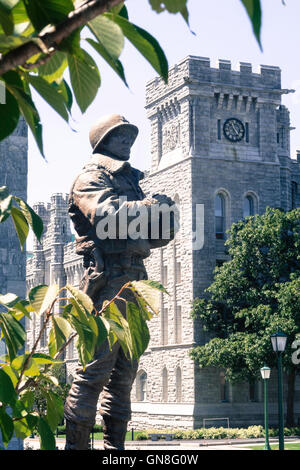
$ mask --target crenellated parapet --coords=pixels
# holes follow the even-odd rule
[[[240,62],[237,70],[233,69],[231,61],[220,59],[216,67],[212,67],[209,58],[203,57],[188,56],[169,70],[169,79],[167,84],[160,78],[155,78],[148,83],[146,89],[146,112],[151,124],[152,162],[151,172],[161,170],[186,158],[195,157],[227,158],[232,160],[263,161],[279,163],[278,156],[282,154],[282,148],[289,154],[289,136],[290,128],[288,112],[281,104],[281,95],[292,91],[281,88],[281,70],[278,66],[261,65],[258,71],[253,71],[252,63]]]

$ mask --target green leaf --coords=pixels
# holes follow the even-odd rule
[[[160,297],[159,292],[167,293],[166,289],[159,283],[154,281],[142,280],[144,281],[132,281],[131,283],[133,287],[149,306],[154,313],[158,314],[160,307]]]
[[[12,365],[7,364],[1,368],[10,378],[14,388],[15,387],[16,387],[18,380],[19,376],[15,370],[10,366]]]
[[[39,75],[41,76],[50,83],[54,81],[61,80],[64,72],[68,65],[67,57],[65,53],[60,51],[56,51],[47,62],[43,65],[39,66],[38,71]]]
[[[12,438],[13,437],[14,427],[12,419],[6,412],[4,406],[0,406],[0,427],[2,435],[2,440],[5,446],[7,446],[7,445]]]
[[[40,375],[40,373],[38,365],[34,360],[35,359],[29,358],[31,359],[27,362],[26,367],[24,371],[24,375],[30,377],[34,377]],[[17,371],[19,371],[23,370],[24,365],[27,360],[28,360],[29,354],[22,354],[24,355],[17,356],[12,362],[12,367]]]
[[[37,286],[31,289],[28,295],[30,302],[34,309],[37,314],[41,314],[45,312],[52,305],[58,294],[59,290],[59,285],[54,284],[50,286],[43,285]]]
[[[58,92],[57,88],[49,83],[41,77],[38,76],[28,75],[29,82],[35,89],[54,110],[67,122],[68,122],[69,117],[68,113],[63,96]]]
[[[83,57],[73,54],[68,54],[68,60],[71,83],[77,103],[82,113],[84,113],[89,106],[93,101],[97,93],[101,83],[100,74],[96,64],[90,55],[85,51],[81,49]]]
[[[23,440],[29,436],[31,435],[32,431],[28,424],[27,419],[24,417],[23,419],[19,419],[14,421],[14,428],[15,436]]]
[[[114,59],[118,59],[124,47],[124,37],[121,27],[109,18],[104,15],[100,15],[88,23],[90,29],[96,38],[99,43],[104,47],[109,55]]]
[[[10,35],[0,34],[0,52],[6,52],[9,50],[15,49],[16,48],[29,41],[30,40],[28,37],[18,36],[14,36]]]
[[[115,302],[111,302],[104,310],[102,313],[104,323],[108,332],[108,336],[110,347],[118,340],[126,356],[128,355],[132,358],[134,354],[132,344],[132,339],[130,330],[129,325],[127,321],[123,316]]]
[[[2,367],[0,370],[0,402],[13,406],[14,406],[15,403],[17,399],[17,397],[14,386],[10,377],[6,372],[5,373]]]
[[[73,2],[70,0],[23,0],[28,15],[34,27],[39,31],[49,24],[53,24],[55,25],[61,22],[65,19],[69,12],[74,10]]]
[[[26,241],[29,231],[29,227],[26,219],[23,214],[21,210],[15,207],[11,207],[11,216],[18,236],[21,247],[21,250],[23,250],[23,247]]]
[[[35,394],[33,390],[29,390],[27,389],[19,396],[19,400],[21,400],[24,405],[25,408],[29,410],[31,410],[33,407],[35,399]]]
[[[185,19],[186,23],[188,23],[188,19],[187,0],[163,0],[165,1],[157,0],[149,0],[153,10],[154,10],[158,13],[162,12],[166,10],[170,13],[180,13],[183,17]]]
[[[64,344],[67,340],[70,335],[74,332],[69,322],[65,318],[61,317],[52,317],[52,328],[50,332],[49,339],[49,351],[52,356],[56,356],[55,355]]]
[[[54,82],[53,81],[53,85],[57,87],[59,93],[61,93],[65,102],[67,108],[70,113],[73,103],[73,97],[72,92],[67,82],[63,79],[60,83]]]
[[[66,288],[72,295],[79,304],[87,310],[87,312],[92,313],[94,308],[93,302],[89,296],[82,291],[73,286],[67,283]]]
[[[33,102],[30,94],[25,91],[25,85],[17,72],[11,71],[2,75],[6,83],[8,89],[14,97],[18,103],[19,108],[31,130],[42,156],[44,156],[43,151],[42,130],[42,126],[40,122],[40,117],[38,112]]]
[[[161,47],[155,38],[145,30],[131,23],[123,17],[109,13],[103,14],[119,25],[124,35],[139,51],[152,66],[161,77],[162,77],[166,83],[168,79],[168,63],[165,55]]]
[[[17,202],[19,205],[21,211],[27,222],[31,227],[35,235],[39,241],[43,233],[43,222],[42,220],[25,201],[15,196],[14,197],[14,198]]]
[[[13,33],[14,27],[13,18],[11,12],[7,12],[2,6],[0,2],[0,23],[2,27],[5,34],[10,35]]]
[[[64,415],[64,405],[62,400],[60,396],[51,391],[40,390],[46,399],[47,405],[47,414],[45,419],[49,425],[50,429],[54,432],[61,421]]]
[[[22,348],[26,340],[26,332],[24,328],[21,323],[14,318],[10,313],[0,313],[0,328],[2,332],[5,339],[7,350],[8,348],[8,353],[11,361],[16,357],[18,350]]]
[[[16,100],[13,96],[7,89],[5,91],[5,82],[0,78],[1,96],[4,89],[5,95],[5,102],[0,102],[0,120],[1,124],[0,129],[0,140],[2,140],[8,136],[13,132],[17,125],[19,120],[20,114],[18,104]],[[0,221],[4,221],[3,217],[7,218],[7,213],[2,214],[1,213],[2,220]],[[2,213],[2,207],[0,212]]]
[[[18,302],[19,298],[19,297],[12,293],[8,293],[4,295],[0,295],[0,304],[5,306],[9,308],[12,307]]]
[[[139,358],[143,354],[147,347],[149,343],[150,338],[149,331],[148,327],[144,318],[136,304],[132,302],[127,302],[126,307],[126,316],[129,326],[131,334],[134,357]]]
[[[87,42],[101,55],[112,68],[119,76],[125,84],[127,86],[128,86],[126,80],[123,67],[121,62],[110,55],[103,45],[99,42],[96,42],[91,39],[87,39]]]
[[[38,424],[38,432],[40,436],[40,446],[41,450],[55,450],[56,448],[56,444],[55,440],[54,435],[49,425],[45,419],[41,417],[40,418]]]
[[[242,3],[246,10],[249,17],[251,21],[253,31],[258,43],[261,50],[262,48],[260,36],[262,19],[262,14],[260,0],[241,0]]]
[[[12,10],[15,6],[16,5],[18,4],[19,0],[0,0],[0,6],[7,11],[8,11]]]

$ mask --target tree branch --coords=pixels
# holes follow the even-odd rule
[[[54,26],[39,34],[38,38],[43,46],[43,49],[49,50],[52,48],[57,49],[59,44],[74,31],[99,15],[109,10],[113,7],[125,0],[90,0],[80,6],[69,14],[66,20],[54,27]],[[24,66],[27,60],[36,54],[41,53],[41,47],[38,42],[36,37],[34,41],[30,41],[22,45],[2,56],[0,60],[0,75],[2,75],[10,70],[14,69],[20,65]]]

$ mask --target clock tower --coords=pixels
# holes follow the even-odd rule
[[[151,337],[149,348],[141,359],[132,400],[134,426],[158,428],[175,427],[203,427],[203,420],[228,417],[232,426],[245,426],[262,422],[262,406],[263,394],[259,384],[241,384],[232,387],[227,381],[222,370],[199,369],[189,356],[189,351],[197,344],[204,344],[209,338],[190,316],[192,301],[212,283],[214,268],[229,259],[224,244],[231,225],[245,216],[264,213],[267,207],[280,207],[285,210],[300,206],[300,162],[290,158],[290,121],[288,109],[281,102],[282,95],[289,91],[281,87],[281,71],[279,67],[262,65],[257,73],[253,71],[250,63],[240,62],[238,70],[233,70],[229,60],[219,60],[217,67],[212,67],[208,58],[189,56],[170,69],[168,85],[157,77],[146,85],[146,111],[151,123],[152,166],[143,185],[146,194],[165,193],[177,202],[180,213],[180,229],[174,241],[164,248],[154,250],[147,262],[148,278],[162,282],[170,295],[162,294],[160,315],[150,321]],[[271,410],[271,421],[276,422],[276,408]]]

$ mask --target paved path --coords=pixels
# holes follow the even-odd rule
[[[178,450],[182,451],[187,450],[249,450],[246,446],[263,445],[264,443],[264,439],[247,439],[243,440],[239,439],[237,440],[221,440],[217,442],[210,440],[175,440],[168,442],[162,441],[158,442],[148,441],[126,441],[125,446],[125,450],[146,450],[150,451],[155,450]],[[24,442],[24,449],[38,450],[40,447],[39,438],[35,437],[36,438],[27,438]],[[56,444],[59,450],[64,450],[65,442],[65,438],[56,438]],[[103,449],[103,441],[94,441],[94,448],[99,450]],[[300,439],[292,438],[285,438],[285,442],[300,442]],[[270,444],[278,443],[278,439],[270,439]]]

